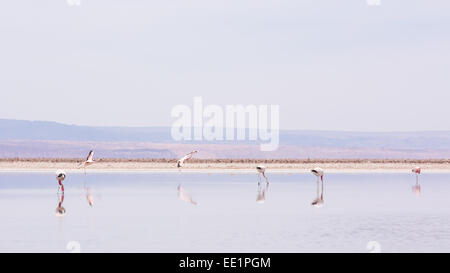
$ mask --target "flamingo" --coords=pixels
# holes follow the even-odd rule
[[[194,205],[198,205],[197,204],[195,201],[193,201],[192,197],[189,192],[188,192],[183,188],[182,188],[181,184],[177,186],[178,194],[178,198],[183,201],[186,202],[190,203]]]
[[[86,167],[94,163],[93,157],[94,153],[94,152],[95,151],[91,150],[88,155],[87,159],[83,162],[80,163],[78,167],[79,168],[83,167],[84,169],[85,175],[86,173]]]
[[[66,177],[66,174],[64,170],[57,170],[56,173],[56,178],[58,182],[59,186],[58,184],[58,194],[60,189],[61,187],[61,189],[64,194],[64,184],[63,186],[62,181],[64,181]]]
[[[195,151],[193,151],[187,154],[181,158],[177,161],[177,167],[180,168],[181,168],[184,163],[184,161],[186,161],[192,158],[192,157],[195,153],[199,153],[198,152],[196,149]]]
[[[258,174],[258,186],[260,183],[260,176],[262,173],[262,175],[266,180],[267,183],[269,183],[267,176],[265,174],[266,168],[264,166],[260,165],[256,167],[256,169],[258,173],[257,176]]]
[[[317,195],[316,199],[313,200],[311,204],[316,207],[320,207],[323,206],[324,201],[323,198],[323,179],[324,173],[323,169],[319,168],[315,168],[310,171],[317,177]],[[320,196],[319,194],[319,181],[320,179],[322,183],[322,188]]]
[[[418,196],[419,196],[421,192],[421,188],[419,182],[419,178],[418,180],[420,173],[421,175],[421,168],[417,166],[412,169],[412,172],[416,174],[416,183],[413,187],[413,192]]]

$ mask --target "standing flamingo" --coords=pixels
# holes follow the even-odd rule
[[[416,183],[413,187],[413,192],[418,196],[419,196],[421,192],[421,188],[419,182],[419,176],[421,173],[421,168],[417,166],[412,169],[412,172],[416,174]]]
[[[323,197],[323,179],[324,173],[323,169],[319,168],[315,168],[310,171],[317,177],[317,195],[316,199],[313,200],[311,204],[316,207],[320,207],[322,206],[324,202]],[[319,192],[319,180],[321,180],[322,184],[322,189],[320,195]]]
[[[64,170],[57,170],[56,173],[56,178],[58,182],[58,194],[60,190],[60,188],[63,193],[64,193],[64,185],[62,183],[66,177],[66,174]]]
[[[95,151],[91,150],[88,155],[87,159],[83,162],[79,164],[78,168],[79,168],[83,167],[84,169],[85,175],[86,173],[86,167],[94,163],[93,157],[94,153],[94,152]]]
[[[260,165],[256,167],[257,173],[258,171],[257,177],[258,175],[258,185],[260,184],[260,180],[261,180],[260,176],[262,173],[262,175],[266,180],[267,183],[269,183],[267,176],[265,174],[266,168],[263,166]]]
[[[181,158],[177,161],[177,167],[180,168],[181,168],[185,161],[186,161],[192,158],[192,157],[195,153],[199,153],[198,152],[196,149],[195,151],[193,151],[187,154]]]

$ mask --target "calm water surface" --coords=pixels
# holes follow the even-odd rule
[[[256,174],[234,174],[152,173],[132,174],[105,173],[69,174],[65,181],[65,195],[61,205],[66,211],[65,216],[56,216],[55,211],[61,201],[61,195],[57,195],[57,182],[53,174],[33,173],[0,173],[0,252],[70,252],[74,250],[84,252],[370,252],[367,248],[369,242],[382,252],[450,252],[450,174],[423,174],[420,178],[420,195],[416,182],[415,176],[411,174],[329,174],[325,176],[322,207],[315,207],[310,203],[317,198],[320,202],[321,187],[317,188],[315,176],[309,174],[269,174],[270,184],[268,188],[264,182],[258,187]],[[184,201],[180,200],[177,187],[181,184]],[[88,203],[87,192],[91,195],[93,202],[92,208]],[[198,204],[189,203],[189,197]]]

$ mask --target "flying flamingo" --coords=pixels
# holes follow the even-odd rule
[[[315,168],[310,171],[317,177],[317,195],[316,199],[313,200],[311,204],[316,207],[320,207],[322,206],[324,202],[323,197],[323,177],[324,173],[323,169],[319,168]],[[321,194],[319,194],[319,180],[321,180],[322,184]]]
[[[84,169],[85,175],[86,173],[86,167],[94,163],[93,157],[94,153],[94,152],[92,149],[89,153],[88,157],[87,158],[84,162],[80,163],[78,167],[79,168],[83,167]]]
[[[177,186],[178,193],[178,197],[179,199],[188,203],[190,203],[194,205],[196,205],[198,204],[194,201],[193,201],[192,197],[189,192],[182,188],[181,184]]]
[[[57,170],[56,173],[56,178],[58,182],[59,186],[58,184],[58,194],[60,190],[61,187],[61,190],[64,194],[64,185],[62,183],[66,177],[66,174],[64,170]]]
[[[267,183],[269,183],[267,176],[265,174],[266,168],[263,166],[260,165],[256,167],[256,169],[258,173],[257,176],[258,174],[258,186],[260,183],[260,176],[262,173],[262,175],[266,180]]]
[[[421,175],[421,168],[417,166],[412,169],[412,172],[416,174],[416,183],[413,187],[413,192],[418,196],[419,196],[421,192],[421,188],[419,182],[419,178],[418,180],[420,173]]]
[[[187,154],[181,158],[177,161],[177,167],[180,168],[181,168],[185,161],[186,161],[192,158],[192,156],[196,153],[198,153],[198,151],[196,150],[192,152]]]

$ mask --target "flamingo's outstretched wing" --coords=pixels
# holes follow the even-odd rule
[[[93,159],[94,152],[92,149],[89,153],[88,157],[87,157],[86,161],[92,161]]]
[[[185,155],[186,159],[187,160],[191,159],[194,154],[198,152],[199,151],[194,150],[196,151],[193,151]]]
[[[192,158],[193,155],[199,151],[194,150],[196,151],[193,151],[187,154],[181,158],[177,161],[177,166],[180,167],[184,164],[184,161],[186,161]]]

